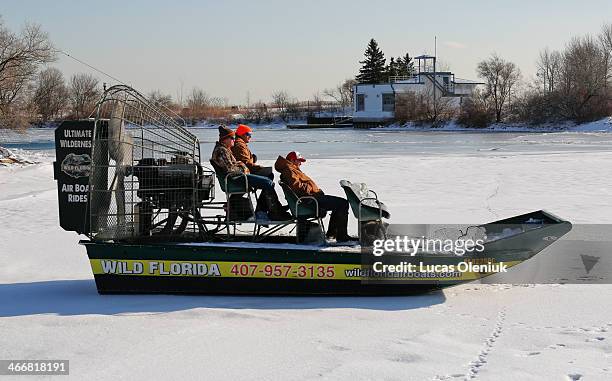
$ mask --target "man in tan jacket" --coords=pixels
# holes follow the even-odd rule
[[[256,212],[265,212],[270,220],[283,221],[290,220],[291,216],[280,203],[274,188],[274,182],[266,177],[252,174],[244,163],[236,160],[231,150],[235,141],[235,133],[230,129],[222,125],[219,128],[219,140],[216,144],[212,154],[211,161],[215,168],[215,172],[218,172],[219,178],[224,180],[227,175],[230,175],[230,181],[244,183],[244,178],[242,175],[246,176],[250,188],[257,189],[261,189],[261,193],[257,203]]]
[[[252,137],[252,130],[248,125],[240,124],[235,131],[236,137],[234,145],[232,148],[232,152],[235,158],[246,166],[252,174],[267,177],[272,180],[275,178],[271,167],[266,167],[256,164],[258,158],[251,151],[248,146],[248,144]]]
[[[347,234],[348,217],[348,211],[349,205],[347,200],[336,196],[326,195],[311,178],[301,171],[301,164],[306,161],[298,152],[292,151],[284,158],[280,155],[275,162],[275,169],[280,173],[281,181],[289,187],[298,197],[305,196],[312,196],[318,201],[319,209],[332,212],[330,218],[327,231],[327,238],[335,238],[337,242],[342,242],[356,240]]]

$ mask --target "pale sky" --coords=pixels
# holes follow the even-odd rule
[[[432,54],[435,35],[438,42],[437,56],[460,78],[476,79],[475,64],[494,52],[518,64],[526,78],[534,76],[537,53],[545,47],[560,49],[572,36],[598,33],[603,24],[612,22],[612,0],[552,1],[422,1],[299,1],[114,1],[66,1],[2,0],[0,12],[6,25],[15,31],[27,21],[41,24],[57,47],[111,74],[145,93],[157,89],[177,97],[182,82],[185,96],[193,86],[202,87],[209,95],[224,97],[233,103],[245,103],[248,92],[252,102],[259,100],[268,101],[274,90],[285,90],[295,97],[305,99],[356,74],[369,38],[376,38],[387,57],[410,53],[413,57],[426,52]],[[92,72],[86,67],[62,56],[52,65],[59,68],[68,76],[76,72]],[[99,75],[102,81],[113,82]]]

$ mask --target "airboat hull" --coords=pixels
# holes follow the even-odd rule
[[[364,263],[360,249],[341,247],[319,247],[289,244],[239,243],[120,243],[81,241],[87,250],[99,294],[127,294],[152,293],[175,294],[267,294],[312,295],[406,295],[422,293],[476,280],[492,273],[487,271],[415,275],[409,279],[371,278],[371,263]],[[571,230],[570,223],[543,211],[539,211],[483,225],[489,231],[502,231],[505,227],[525,225],[525,221],[542,220],[542,225],[508,237],[485,243],[485,250],[476,256],[423,256],[409,257],[412,262],[424,262],[429,265],[443,265],[456,264],[460,261],[476,263],[503,263],[511,267],[531,258]],[[406,257],[396,257],[397,263]]]

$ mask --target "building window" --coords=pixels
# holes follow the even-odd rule
[[[394,94],[383,94],[382,97],[382,111],[391,112],[393,112],[395,107],[395,99]]]
[[[363,94],[357,94],[356,97],[356,111],[364,111],[365,107],[365,95]]]

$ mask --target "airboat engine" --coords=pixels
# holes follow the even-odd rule
[[[210,199],[211,195],[211,190],[214,185],[213,176],[207,176],[203,174],[203,168],[199,163],[191,161],[184,152],[177,152],[176,156],[172,158],[170,162],[164,159],[146,158],[142,159],[131,169],[132,173],[138,180],[137,196],[142,200],[135,205],[136,224],[139,236],[151,234],[153,227],[154,209],[165,209],[175,211],[189,211],[193,206]],[[165,224],[169,228],[171,224]]]
[[[200,145],[197,137],[184,128],[179,116],[171,114],[151,103],[137,91],[127,86],[113,86],[104,93],[96,108],[95,119],[63,122],[55,131],[56,159],[54,166],[54,176],[58,183],[60,226],[66,230],[88,235],[91,240],[140,240],[149,237],[172,236],[189,232],[201,235],[205,229],[199,209],[206,203],[214,199],[214,172],[203,168],[200,163]]]

